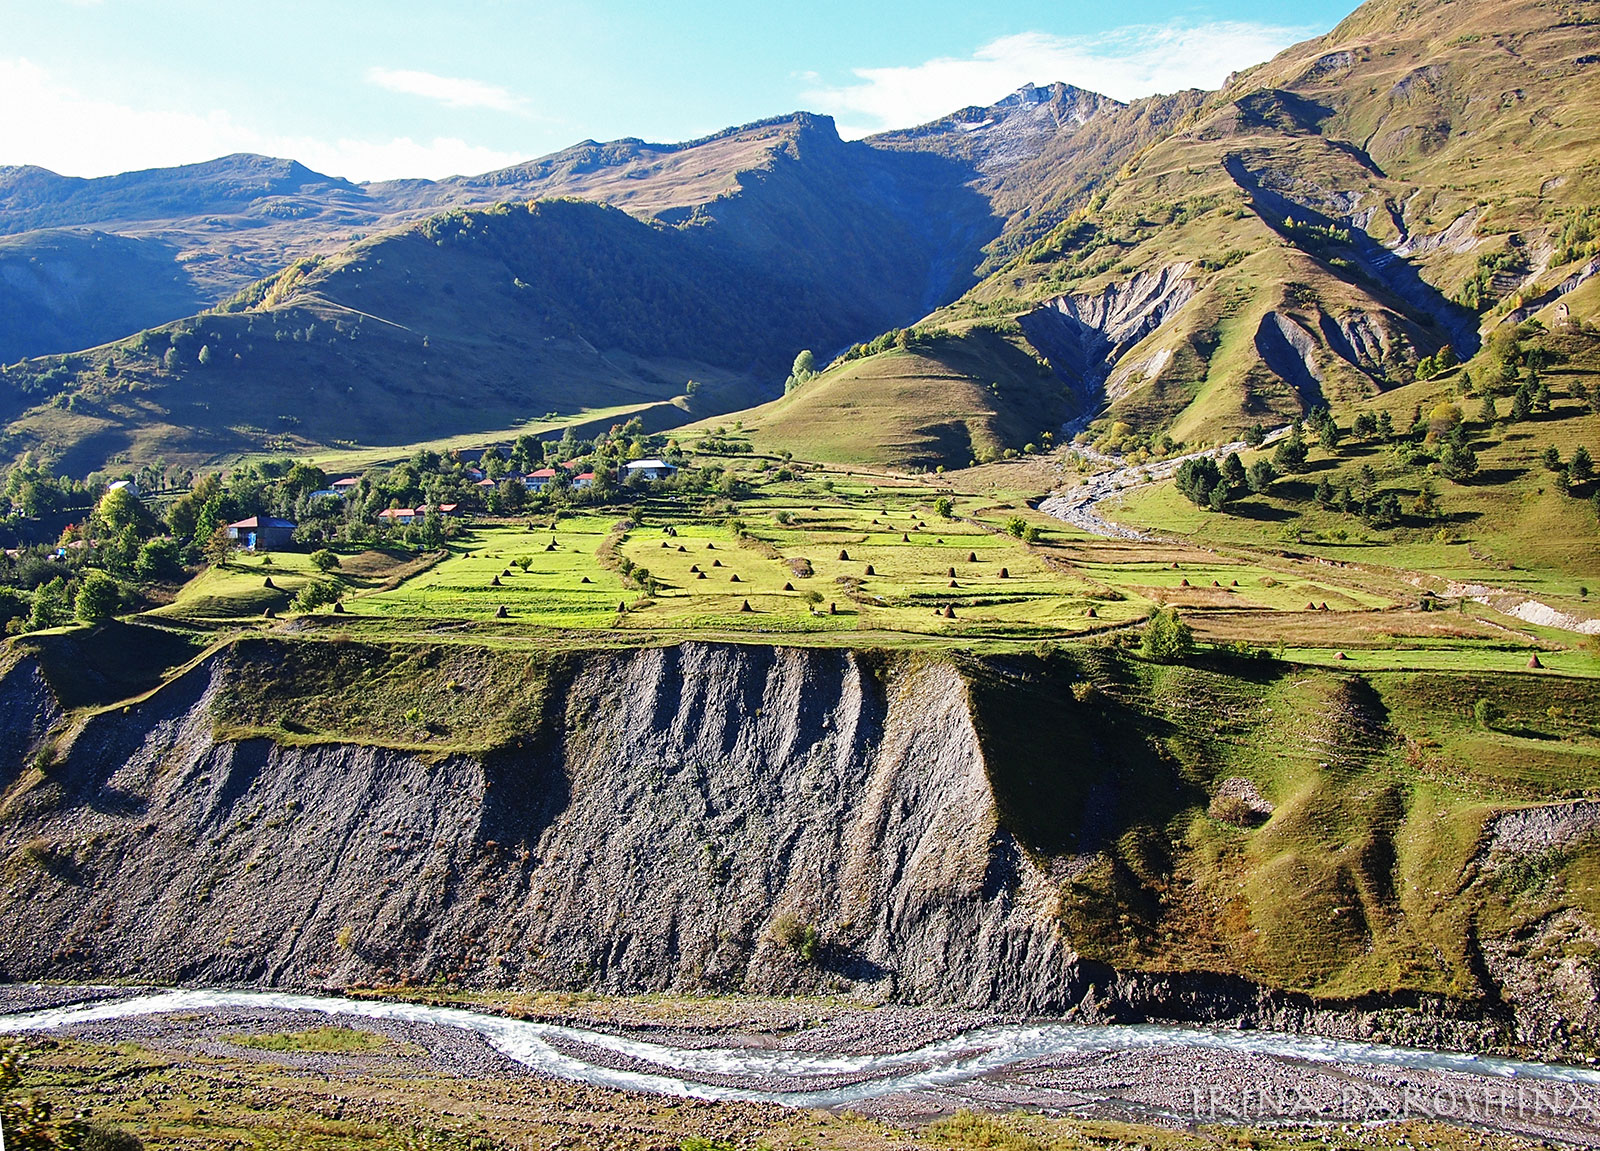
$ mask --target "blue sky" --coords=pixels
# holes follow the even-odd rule
[[[1214,87],[1230,72],[1331,27],[1356,6],[1353,0],[1125,0],[1121,3],[817,0],[808,3],[490,0],[426,3],[415,0],[279,0],[266,4],[221,0],[0,0],[0,165],[33,163],[81,177],[195,161],[238,150],[291,156],[320,170],[356,180],[482,172],[590,138],[688,139],[726,126],[804,108],[834,115],[846,136],[920,123],[970,103],[990,103],[1023,84],[1063,80],[1125,99],[1192,85]]]

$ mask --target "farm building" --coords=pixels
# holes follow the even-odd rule
[[[268,516],[253,516],[227,525],[229,538],[236,541],[247,550],[268,550],[289,546],[292,542],[292,535],[297,526],[295,522]]]
[[[658,459],[641,459],[626,464],[624,470],[627,477],[637,476],[652,482],[669,478],[678,470],[675,466]]]

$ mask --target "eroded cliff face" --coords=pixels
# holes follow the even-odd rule
[[[145,698],[61,707],[64,656],[43,665],[13,649],[0,678],[0,978],[332,987],[413,982],[608,992],[805,993],[1099,1019],[1213,1021],[1476,1047],[1599,1049],[1588,881],[1600,821],[1592,803],[1493,802],[1464,790],[1449,817],[1407,787],[1406,741],[1388,707],[1419,687],[1299,668],[1155,667],[1102,648],[994,658],[700,643],[633,650],[535,653],[524,649],[278,636],[236,641]],[[1520,716],[1587,715],[1595,692],[1586,681],[1545,680],[1533,692],[1505,683]],[[1475,698],[1485,688],[1440,678],[1427,699]],[[1261,801],[1244,813],[1224,801],[1243,787]],[[1460,897],[1432,907],[1426,894],[1449,887]]]
[[[59,747],[42,783],[24,786],[51,714],[36,668],[20,663],[3,682],[7,698],[34,699],[42,721],[18,726],[26,707],[8,707],[4,775],[15,803],[31,803],[25,857],[12,863],[0,958],[5,979],[131,977],[154,981],[332,984],[446,977],[487,985],[539,984],[621,992],[675,989],[769,992],[852,989],[889,999],[1060,1010],[1082,994],[1077,963],[1041,910],[1042,879],[999,828],[963,680],[949,662],[879,661],[851,652],[690,644],[584,658],[529,739],[483,757],[436,756],[342,743],[290,746],[268,739],[218,740],[215,706],[234,672],[224,653],[145,703],[93,717]]]

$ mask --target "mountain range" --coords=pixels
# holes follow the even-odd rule
[[[1498,323],[1600,311],[1596,171],[1600,6],[1592,0],[1371,0],[1333,30],[1207,91],[1122,102],[1057,83],[906,130],[845,142],[828,118],[800,112],[681,144],[590,142],[482,177],[353,185],[284,160],[241,155],[186,167],[78,181],[34,168],[0,169],[1,457],[40,452],[73,473],[157,457],[200,463],[265,448],[405,444],[456,433],[492,435],[544,414],[632,408],[658,428],[777,400],[746,419],[775,447],[902,466],[960,465],[1034,442],[1101,411],[1140,432],[1205,443],[1327,403],[1348,404],[1412,380],[1419,362],[1447,346],[1466,360]],[[779,400],[790,361],[803,348],[824,361],[857,351]],[[879,414],[871,442],[836,443],[817,429],[849,427],[863,406]],[[873,340],[900,327],[916,338]]]

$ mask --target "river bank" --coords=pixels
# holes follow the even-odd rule
[[[321,1080],[340,1099],[372,1098],[372,1087],[407,1077],[477,1082],[512,1106],[518,1095],[604,1091],[625,1116],[640,1108],[656,1114],[663,1100],[754,1110],[758,1125],[781,1129],[810,1109],[861,1116],[895,1127],[917,1126],[961,1110],[1006,1113],[1019,1110],[1081,1122],[1135,1124],[1181,1134],[1219,1127],[1264,1126],[1284,1131],[1352,1124],[1399,1138],[1407,1123],[1434,1124],[1600,1148],[1600,1070],[1254,1031],[1157,1026],[1087,1026],[908,1008],[840,1009],[806,1023],[803,1013],[768,1028],[728,1028],[712,1003],[704,1019],[644,1020],[609,1028],[577,1027],[421,1004],[245,991],[131,992],[16,985],[0,992],[0,1034],[99,1046],[121,1045],[212,1065],[242,1060],[293,1079]],[[292,1038],[332,1028],[350,1036],[339,1051]],[[432,1106],[442,1119],[456,1110],[437,1100]],[[203,1095],[207,1073],[193,1080]]]

